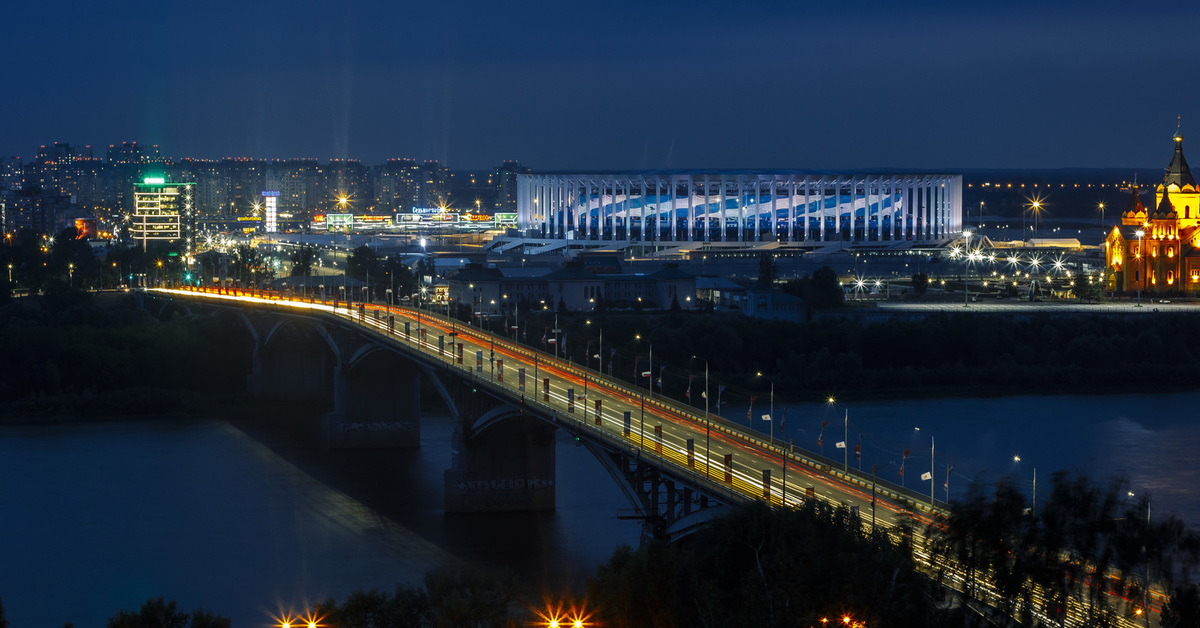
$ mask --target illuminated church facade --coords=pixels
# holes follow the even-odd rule
[[[1182,149],[1183,137],[1178,130],[1174,137],[1174,154],[1162,182],[1156,186],[1153,204],[1148,208],[1142,204],[1139,188],[1135,181],[1128,206],[1121,215],[1121,222],[1110,231],[1105,240],[1108,289],[1113,291],[1136,292],[1164,295],[1200,292],[1200,192],[1184,157]]]

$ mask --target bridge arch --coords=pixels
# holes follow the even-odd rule
[[[254,336],[255,352],[253,370],[250,379],[252,392],[266,396],[316,401],[328,407],[333,403],[336,392],[334,384],[341,350],[327,328],[314,318],[288,316],[266,319],[267,324],[261,327],[243,313],[243,319]]]

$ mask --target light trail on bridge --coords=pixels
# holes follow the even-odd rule
[[[747,428],[649,395],[647,391],[559,357],[541,352],[449,317],[418,308],[288,297],[276,292],[191,288],[152,290],[168,295],[280,307],[295,313],[310,312],[350,322],[388,342],[415,353],[431,365],[449,371],[562,427],[624,450],[687,479],[714,497],[740,502],[755,500],[794,509],[806,499],[817,499],[834,506],[855,507],[866,530],[871,528],[863,515],[874,499],[877,513],[871,518],[882,531],[907,526],[915,538],[911,545],[915,560],[932,570],[939,562],[929,553],[923,529],[950,512],[944,507],[930,504],[917,492],[896,487],[853,469],[838,470],[834,464],[764,441]],[[974,596],[993,606],[1000,599],[985,574],[972,580],[955,566],[944,566],[954,588],[985,587]],[[532,369],[532,391],[522,384],[519,373]],[[1153,607],[1160,607],[1166,596],[1155,590]],[[772,470],[764,492],[763,471]],[[701,448],[700,436],[716,441]],[[733,454],[732,464],[727,467],[724,455]],[[464,357],[474,353],[474,365]],[[1066,613],[1082,612],[1073,606]],[[431,329],[440,336],[429,339]]]

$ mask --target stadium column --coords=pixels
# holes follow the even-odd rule
[[[672,177],[670,185],[670,194],[672,201],[672,210],[670,216],[671,225],[672,241],[678,241],[678,220],[677,216],[678,206],[678,181],[677,177]]]
[[[615,228],[615,218],[612,214],[612,203],[615,199],[615,180],[607,180],[602,176],[600,179],[601,190],[600,197],[600,211],[602,216],[599,240],[604,240],[606,233],[612,234]]]
[[[804,227],[803,236],[805,241],[810,240],[810,226],[809,222],[810,196],[810,189],[809,178],[806,174],[804,184],[804,210],[802,213],[802,218]]]
[[[938,196],[938,205],[937,203],[938,215],[935,225],[936,229],[936,238],[939,239],[945,236],[947,231],[945,219],[946,217],[946,191],[943,183],[939,181],[934,185]]]
[[[737,189],[738,221],[737,236],[739,243],[744,243],[745,239],[745,226],[746,208],[745,183],[742,179],[742,174],[737,175]]]
[[[924,184],[925,188],[925,214],[924,219],[925,223],[924,230],[924,237],[927,241],[933,239],[933,224],[934,208],[936,204],[936,193],[927,179]]]
[[[576,207],[577,203],[576,182],[569,177],[566,181],[566,187],[567,201],[565,207],[565,215],[566,229],[568,233],[575,231],[577,227]]]
[[[773,176],[769,188],[769,192],[771,200],[770,204],[769,227],[772,238],[773,241],[778,242],[776,204],[776,192],[777,182]]]
[[[654,196],[655,200],[654,211],[655,216],[660,214],[662,184],[660,176],[656,176],[654,182]],[[645,180],[643,176],[643,207],[640,213],[642,237],[643,240],[647,239],[647,208],[645,200]],[[657,223],[655,228],[657,229]]]
[[[823,177],[819,181],[818,199],[819,205],[819,238],[821,242],[826,242],[826,213],[825,204],[826,206],[825,193],[827,184]]]
[[[899,240],[900,226],[899,220],[903,220],[896,206],[896,178],[892,177],[892,183],[888,187],[888,201],[893,204],[890,212],[892,216],[892,240]]]
[[[791,177],[787,185],[788,194],[787,213],[787,227],[786,242],[793,242],[795,234],[795,207],[796,183],[794,177]]]
[[[704,189],[704,206],[703,229],[703,239],[706,243],[710,241],[709,219],[710,209],[710,189],[708,175],[704,175],[703,183]]]
[[[835,237],[841,240],[840,228],[841,224],[841,184],[840,177],[835,178],[834,188],[835,204]]]
[[[918,239],[916,226],[918,202],[916,189],[914,180],[910,178],[907,182],[906,225],[906,231],[905,235],[906,239],[911,237],[914,241]]]
[[[560,176],[556,178],[555,192],[556,196],[555,206],[555,210],[557,230],[557,237],[561,239],[566,237],[566,209],[564,189],[565,182],[563,177]]]
[[[885,193],[885,184],[882,176],[877,176],[876,181],[877,217],[877,233],[878,240],[882,242],[884,239],[884,221],[885,215],[884,211]]]
[[[726,216],[726,182],[723,175],[718,179],[718,199],[719,209],[718,228],[720,232],[722,242],[727,241]]]
[[[686,175],[686,187],[688,198],[688,206],[687,219],[685,223],[686,232],[685,241],[690,242],[694,240],[695,210],[693,183],[692,174]]]

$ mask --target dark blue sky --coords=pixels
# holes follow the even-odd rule
[[[1200,143],[1200,52],[1194,36],[1200,12],[1193,3],[1118,3],[831,2],[819,7],[800,2],[347,2],[321,1],[97,2],[69,1],[7,3],[0,26],[0,47],[5,63],[0,153],[32,157],[38,145],[58,141],[103,147],[126,140],[157,144],[168,157],[356,157],[371,165],[390,157],[437,158],[456,169],[485,168],[515,157],[537,169],[726,168],[791,168],[1162,167],[1169,159],[1177,114]]]

